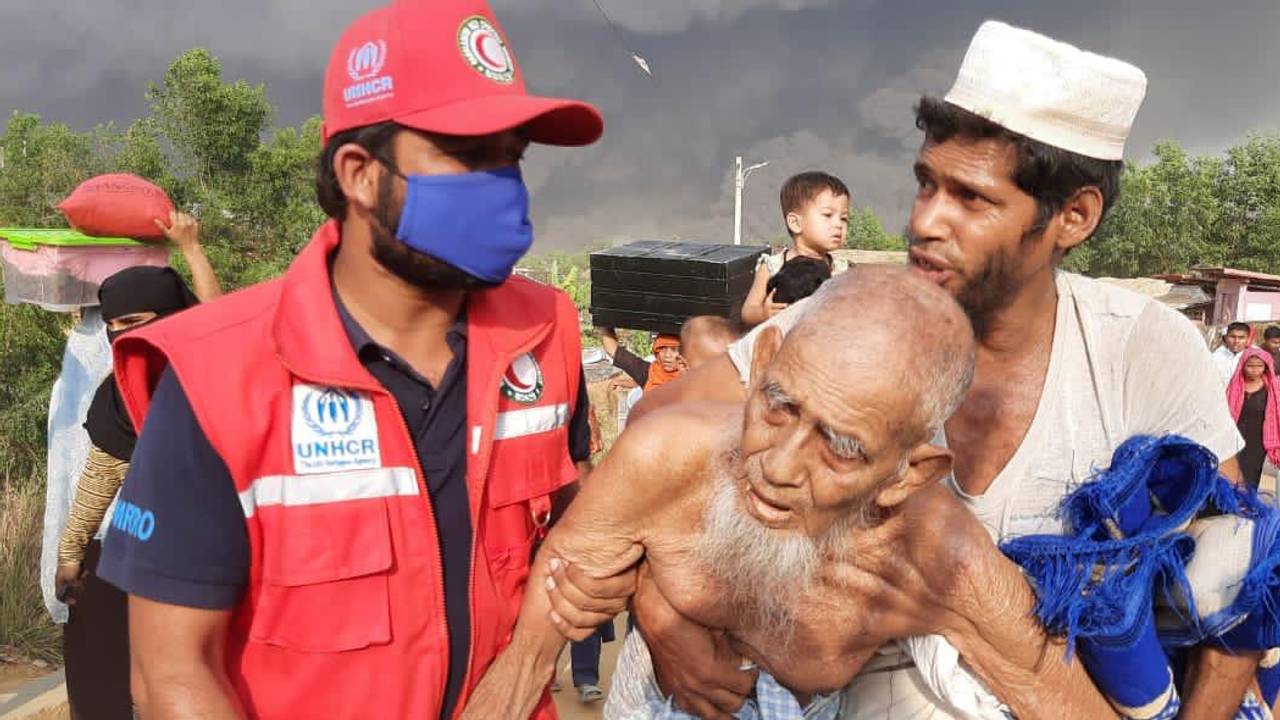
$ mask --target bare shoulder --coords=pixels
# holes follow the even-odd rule
[[[709,461],[715,457],[735,414],[735,406],[712,403],[692,403],[660,409],[629,425],[599,465],[582,483],[582,489],[547,540],[563,556],[574,562],[584,562],[603,572],[616,572],[631,564],[649,532],[658,525],[672,523],[674,506],[684,507],[701,486]]]
[[[606,465],[624,463],[635,472],[642,474],[656,484],[686,482],[691,475],[700,472],[720,449],[727,447],[731,436],[741,431],[742,403],[696,401],[670,405],[658,408],[629,424],[605,459]]]

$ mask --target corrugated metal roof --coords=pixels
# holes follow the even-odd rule
[[[1174,285],[1167,293],[1156,298],[1160,302],[1180,310],[1193,306],[1212,303],[1214,298],[1197,285]]]
[[[1265,284],[1280,286],[1280,275],[1276,275],[1265,273],[1225,267],[1202,267],[1195,268],[1195,272],[1207,277],[1219,277],[1254,281]]]
[[[1150,297],[1179,310],[1198,305],[1211,303],[1214,298],[1196,284],[1176,284],[1157,278],[1109,278],[1105,277],[1098,280],[1126,288],[1137,293]]]
[[[1103,277],[1098,280],[1123,287],[1149,297],[1159,297],[1169,292],[1172,284],[1163,280],[1152,278],[1121,278]]]

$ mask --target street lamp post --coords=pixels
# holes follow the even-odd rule
[[[741,214],[742,194],[746,178],[752,171],[768,166],[768,161],[759,163],[743,168],[742,156],[735,156],[735,192],[734,215],[734,245],[741,245]]]

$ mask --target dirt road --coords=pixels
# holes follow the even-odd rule
[[[579,702],[576,690],[573,686],[569,666],[569,654],[566,648],[557,669],[557,678],[560,682],[562,689],[553,695],[561,720],[599,720],[602,716],[603,699],[586,706]],[[614,619],[616,641],[604,644],[601,659],[600,675],[601,679],[600,686],[607,693],[617,655],[622,643],[626,627],[626,614]]]

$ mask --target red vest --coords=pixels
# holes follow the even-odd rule
[[[413,442],[395,400],[365,369],[353,352],[332,300],[327,261],[340,242],[338,225],[324,225],[283,277],[237,292],[121,338],[115,345],[117,376],[131,417],[140,427],[155,383],[165,366],[172,367],[210,444],[226,463],[243,506],[252,555],[247,590],[232,616],[226,668],[249,715],[264,718],[437,718],[447,680],[448,643],[441,562],[433,513]],[[509,642],[529,569],[531,544],[550,510],[550,494],[576,478],[568,447],[568,422],[577,398],[580,356],[578,316],[567,295],[518,276],[491,290],[472,292],[467,300],[467,480],[474,537],[470,578],[471,657],[458,710],[496,654]],[[555,719],[554,708],[545,694],[535,718]]]

